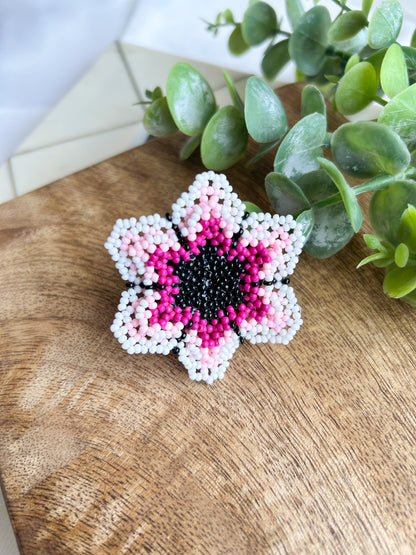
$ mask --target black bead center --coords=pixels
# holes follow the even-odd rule
[[[244,291],[239,289],[240,279],[245,264],[236,257],[231,261],[227,261],[227,255],[220,256],[217,252],[218,247],[211,245],[209,241],[200,251],[198,255],[192,254],[189,261],[182,261],[174,266],[176,275],[180,278],[179,291],[175,298],[176,305],[182,308],[189,306],[194,310],[200,311],[201,317],[209,321],[216,318],[220,309],[224,310],[231,305],[235,310],[244,298]]]

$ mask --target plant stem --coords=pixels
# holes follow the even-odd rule
[[[332,0],[334,3],[340,7],[345,11],[351,11],[351,9],[344,4],[344,3],[339,0]]]
[[[416,168],[410,167],[400,175],[389,175],[385,174],[372,178],[367,182],[352,188],[353,192],[357,195],[370,191],[385,189],[390,185],[402,179],[416,177]],[[312,204],[309,208],[319,209],[342,201],[340,193],[335,193],[327,198]]]
[[[387,101],[377,95],[374,96],[374,101],[378,103],[383,106],[385,106],[387,105]]]

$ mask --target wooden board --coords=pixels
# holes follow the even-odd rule
[[[412,553],[416,544],[416,445],[415,311],[381,294],[382,271],[369,266],[356,271],[354,266],[368,253],[359,235],[339,254],[324,262],[303,254],[292,280],[304,316],[304,325],[290,346],[245,344],[238,349],[224,379],[211,386],[191,381],[175,355],[126,355],[109,330],[123,284],[103,246],[116,218],[166,211],[202,168],[197,155],[184,164],[176,158],[181,137],[154,141],[0,206],[0,292],[1,296],[0,457],[1,480],[22,554],[197,553]],[[255,201],[265,210],[270,209],[263,187],[264,175],[273,167],[270,156],[249,170],[241,163],[226,173],[240,198]],[[299,117],[299,85],[279,92],[292,122]]]

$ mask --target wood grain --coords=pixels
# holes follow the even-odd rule
[[[386,298],[381,291],[382,271],[368,266],[356,271],[355,266],[367,253],[359,235],[339,254],[324,262],[303,254],[292,282],[304,315],[304,325],[290,346],[244,344],[236,353],[224,379],[211,386],[190,381],[175,355],[126,355],[109,330],[123,285],[103,246],[115,219],[166,211],[202,168],[197,155],[184,164],[177,159],[180,136],[149,143],[0,206],[0,321],[0,472],[7,503],[22,554],[205,553],[215,554],[316,553],[414,553],[416,548],[416,443],[415,312],[400,302]],[[249,170],[241,163],[226,173],[240,196],[270,210],[262,180],[273,165],[270,156]],[[299,86],[289,86],[279,92],[292,124],[299,116]],[[331,115],[332,126],[337,124],[339,116]]]

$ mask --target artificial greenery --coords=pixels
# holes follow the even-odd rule
[[[227,46],[234,55],[241,55],[251,47],[267,43],[260,68],[266,80],[272,80],[291,59],[295,64],[298,77],[307,82],[302,92],[300,120],[290,129],[284,108],[277,95],[265,81],[254,75],[248,79],[243,103],[228,73],[224,73],[232,104],[218,108],[213,91],[204,77],[188,63],[177,63],[171,68],[166,85],[166,97],[159,87],[146,93],[150,102],[144,117],[144,124],[149,133],[156,136],[170,135],[178,130],[188,136],[180,152],[181,159],[187,159],[199,146],[203,165],[217,171],[225,170],[245,155],[250,137],[259,144],[258,152],[247,164],[253,163],[270,150],[275,150],[274,166],[265,178],[265,188],[273,208],[281,215],[292,214],[302,224],[306,238],[305,251],[321,259],[340,251],[361,228],[363,217],[357,195],[373,190],[369,216],[375,235],[364,235],[364,241],[374,252],[358,265],[370,262],[387,269],[383,289],[390,297],[401,298],[416,306],[416,152],[416,33],[407,47],[396,42],[404,18],[399,0],[384,0],[373,8],[371,0],[362,0],[362,10],[352,10],[341,0],[332,0],[340,10],[333,21],[326,6],[316,5],[306,12],[300,0],[286,0],[285,7],[292,31],[285,30],[273,7],[262,1],[251,1],[239,23],[228,9],[218,15],[214,23],[208,23],[208,29],[216,34],[220,27],[228,26],[232,29]],[[324,95],[332,102],[333,108],[349,116],[376,102],[382,105],[378,119],[374,121],[356,121],[343,124],[333,133],[328,132]],[[353,187],[348,184],[346,175],[360,178],[363,182]],[[257,210],[256,205],[247,202],[248,210]]]

